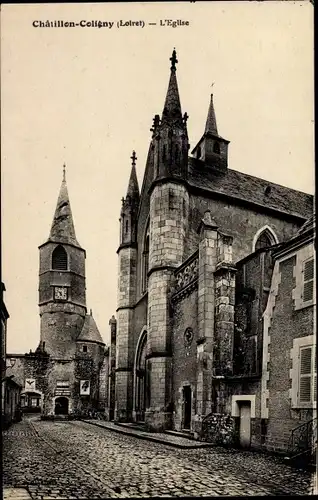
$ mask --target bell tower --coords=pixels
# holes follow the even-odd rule
[[[85,250],[81,247],[76,238],[70,203],[67,188],[64,164],[63,171],[63,177],[52,225],[48,240],[39,247],[40,256],[39,283],[39,304],[41,324],[41,340],[42,346],[53,359],[72,359],[75,354],[76,348],[75,341],[81,331],[86,313],[85,261],[86,255]]]

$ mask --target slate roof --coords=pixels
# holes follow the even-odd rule
[[[59,194],[56,208],[48,240],[59,243],[66,243],[74,245],[80,247],[75,234],[75,230],[74,225],[66,181],[64,171],[63,178]]]
[[[126,196],[130,196],[131,199],[135,199],[138,204],[140,198],[139,187],[137,177],[135,164],[133,164],[132,167]]]
[[[307,219],[313,214],[313,196],[272,182],[230,169],[223,172],[216,171],[199,160],[189,157],[189,172],[188,181],[190,185],[207,191],[207,192],[225,195],[247,203],[251,203]]]
[[[210,133],[214,135],[218,136],[218,133],[216,119],[214,107],[213,98],[213,94],[211,94],[210,103],[205,129],[205,133]]]
[[[104,344],[104,342],[99,331],[95,321],[92,315],[91,314],[87,314],[85,318],[85,319],[82,330],[77,339],[77,341],[86,341],[95,342],[99,343]]]
[[[316,229],[315,228],[315,213],[313,213],[311,217],[307,220],[299,230],[297,234],[300,235],[305,233],[307,231]]]

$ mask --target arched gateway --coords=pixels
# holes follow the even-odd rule
[[[68,398],[64,397],[57,397],[55,400],[55,412],[54,410],[55,415],[68,415],[69,407],[69,402]]]
[[[148,407],[150,403],[149,384],[149,377],[148,362],[146,358],[147,340],[147,333],[146,329],[143,329],[140,335],[139,340],[137,344],[135,360],[134,381],[134,403],[135,417],[136,421],[145,421],[145,412]]]

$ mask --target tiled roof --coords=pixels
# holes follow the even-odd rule
[[[233,197],[241,201],[248,202],[304,218],[309,218],[313,212],[313,196],[309,194],[276,184],[244,173],[229,169],[223,172],[217,172],[194,158],[189,158],[189,175],[188,180],[190,185],[203,189],[209,192]]]
[[[84,324],[82,330],[77,339],[77,341],[88,341],[100,343],[104,344],[104,342],[99,331],[95,321],[92,315],[87,314],[85,318]]]

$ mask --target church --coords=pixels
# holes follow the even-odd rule
[[[15,380],[22,386],[21,405],[24,412],[41,412],[43,417],[53,417],[63,415],[85,416],[94,410],[105,409],[107,397],[108,369],[108,353],[91,311],[87,312],[86,301],[85,266],[86,252],[76,238],[72,214],[66,182],[64,165],[63,177],[49,238],[39,248],[39,302],[40,324],[40,341],[36,351],[25,354],[7,354],[7,373],[13,375]]]
[[[168,87],[162,113],[154,116],[151,137],[141,190],[136,177],[136,153],[131,154],[132,163],[126,196],[122,200],[120,219],[120,244],[118,250],[118,288],[114,412],[114,421],[140,423],[152,431],[172,430],[185,432],[196,438],[206,438],[211,429],[221,442],[237,434],[241,446],[264,445],[271,413],[267,411],[271,404],[268,381],[275,385],[271,377],[268,338],[268,313],[277,285],[275,254],[296,238],[306,222],[313,214],[313,196],[229,168],[228,161],[229,140],[219,133],[212,94],[201,139],[190,152],[187,124],[188,114],[182,112],[177,80],[177,58],[175,49],[172,54]],[[291,322],[290,339],[285,339],[287,366],[283,376],[283,398],[287,398],[288,432],[299,424],[299,419],[313,419],[313,393],[309,392],[309,411],[301,414],[297,411],[290,418],[288,392],[291,388],[289,351],[293,346]],[[299,314],[309,314],[306,331],[299,335],[313,335],[312,307],[315,299],[310,295]],[[310,227],[311,235],[309,257],[313,260],[313,222]],[[283,420],[276,403],[275,421]],[[290,436],[286,434],[282,450]],[[307,271],[313,274],[311,263]],[[274,289],[272,279],[276,280]]]
[[[201,139],[191,151],[187,129],[188,114],[182,112],[177,81],[177,58],[175,49],[170,60],[170,76],[162,113],[154,116],[151,136],[142,185],[139,189],[136,171],[136,152],[132,153],[130,174],[126,196],[122,200],[120,216],[120,243],[118,249],[118,291],[117,316],[110,319],[111,344],[107,349],[91,312],[87,311],[85,277],[85,251],[76,238],[64,170],[62,182],[49,237],[39,248],[39,308],[41,323],[40,343],[35,352],[7,355],[7,376],[11,374],[22,387],[21,402],[26,411],[41,411],[44,418],[66,415],[83,417],[100,410],[107,419],[122,425],[135,424],[151,431],[170,431],[221,444],[231,444],[299,454],[303,443],[298,436],[307,435],[306,451],[311,447],[314,425],[317,430],[314,308],[316,303],[314,248],[315,223],[313,196],[228,168],[229,140],[219,134],[212,94]]]

